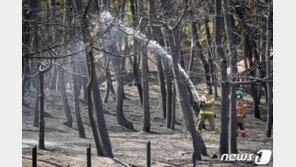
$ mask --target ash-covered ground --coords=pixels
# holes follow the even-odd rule
[[[110,95],[109,102],[103,104],[106,122],[113,150],[114,158],[98,157],[96,151],[92,133],[89,123],[87,109],[87,104],[81,96],[81,115],[87,138],[83,139],[79,138],[76,123],[77,122],[73,122],[73,127],[71,128],[63,124],[66,120],[62,107],[62,102],[60,94],[58,91],[45,90],[45,110],[46,114],[45,121],[45,143],[47,150],[38,150],[38,166],[86,166],[86,149],[90,143],[92,147],[92,166],[112,167],[115,166],[146,166],[146,143],[151,140],[151,156],[152,166],[192,166],[192,156],[193,152],[191,136],[185,129],[184,122],[182,118],[177,103],[176,108],[176,125],[174,131],[167,129],[165,123],[162,112],[160,91],[156,81],[151,79],[149,84],[151,121],[151,133],[147,133],[141,132],[143,117],[143,113],[137,90],[135,86],[125,86],[125,92],[128,99],[124,99],[124,113],[127,119],[133,123],[135,131],[128,130],[118,125],[116,120],[115,103]],[[264,137],[265,129],[266,112],[265,99],[263,98],[260,107],[262,120],[254,119],[252,108],[252,100],[250,96],[246,94],[245,98],[248,103],[248,111],[245,119],[246,131],[248,136],[246,138],[238,137],[238,148],[240,154],[251,153],[256,154],[258,150],[265,149],[273,150],[273,139]],[[35,93],[34,88],[26,94],[25,101],[29,106],[23,106],[22,117],[22,154],[23,166],[31,166],[31,148],[38,143],[38,127],[33,127]],[[214,154],[218,155],[220,131],[220,97],[216,101],[216,135],[211,135],[209,131],[209,125],[206,121],[206,129],[201,134],[206,145],[209,157],[202,157],[202,161],[196,163],[200,166],[251,166],[256,164],[253,162],[222,162],[219,158],[215,159],[211,158]],[[73,119],[75,121],[74,104],[71,90],[67,89],[67,93]],[[106,84],[105,83],[100,86],[102,97],[105,94]],[[200,90],[205,86],[200,83],[196,88]],[[268,165],[272,167],[272,160]]]

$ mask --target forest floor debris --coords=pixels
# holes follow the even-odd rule
[[[76,167],[81,166],[86,166],[86,149],[90,142],[92,147],[92,166],[110,167],[123,166],[146,166],[146,143],[151,140],[151,158],[152,166],[192,166],[192,156],[193,152],[191,136],[185,129],[184,123],[179,110],[176,106],[176,121],[175,130],[173,131],[166,128],[165,121],[162,114],[161,101],[159,86],[154,82],[149,84],[150,92],[151,129],[152,133],[147,133],[141,132],[143,116],[141,104],[139,100],[137,90],[133,87],[125,86],[125,93],[129,100],[124,100],[124,113],[127,119],[133,123],[135,131],[128,130],[118,125],[116,121],[115,107],[115,103],[111,97],[108,103],[104,103],[105,118],[113,150],[114,158],[98,157],[96,151],[91,129],[89,123],[86,104],[80,102],[81,108],[81,115],[87,138],[83,139],[79,138],[76,122],[73,122],[72,128],[62,124],[66,119],[63,112],[59,92],[45,90],[45,111],[47,115],[45,118],[45,145],[47,150],[38,150],[38,166],[72,166]],[[237,137],[239,153],[255,153],[262,149],[266,149],[273,150],[273,138],[265,138],[266,108],[264,103],[260,104],[261,114],[262,121],[254,118],[252,110],[252,98],[247,94],[245,98],[248,103],[248,109],[247,116],[245,120],[247,137],[245,138]],[[26,95],[26,101],[30,106],[23,106],[22,125],[22,155],[23,166],[31,166],[31,148],[38,143],[38,127],[33,127],[35,93],[32,91]],[[216,111],[217,118],[215,119],[217,135],[211,135],[209,131],[209,125],[207,121],[205,122],[207,130],[203,130],[201,135],[207,147],[209,157],[202,157],[202,161],[196,163],[200,166],[244,166],[255,165],[254,163],[240,162],[221,162],[219,158],[213,160],[214,154],[218,154],[219,149],[220,119],[220,97],[216,101]],[[74,105],[72,97],[68,96],[74,121],[75,121]],[[102,96],[105,92],[106,84],[101,84]],[[196,88],[199,90],[204,86],[199,84]],[[272,159],[269,165],[272,166]],[[71,90],[67,90],[70,95]],[[266,98],[262,98],[263,103]]]

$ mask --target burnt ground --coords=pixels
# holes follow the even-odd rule
[[[125,86],[125,92],[128,99],[124,100],[124,113],[127,119],[133,123],[135,131],[129,130],[117,125],[115,113],[115,103],[110,95],[109,103],[104,103],[103,107],[105,111],[105,118],[113,150],[114,158],[99,157],[97,156],[92,134],[88,119],[87,110],[87,103],[82,100],[80,104],[83,123],[86,133],[87,139],[79,139],[76,123],[74,122],[72,128],[62,124],[66,120],[62,108],[61,97],[58,92],[45,90],[45,108],[46,114],[45,121],[45,138],[46,150],[38,150],[38,166],[86,166],[86,149],[91,142],[92,147],[92,166],[146,166],[146,143],[151,140],[151,148],[152,166],[192,166],[192,159],[193,149],[190,134],[186,132],[180,112],[176,104],[176,125],[174,131],[170,130],[165,127],[165,120],[162,115],[160,92],[155,80],[149,84],[150,91],[151,133],[145,133],[141,131],[143,117],[141,104],[135,87]],[[268,149],[273,150],[273,139],[264,137],[266,114],[265,99],[262,97],[262,104],[260,105],[262,120],[254,118],[252,110],[252,100],[250,96],[246,94],[245,98],[248,103],[248,112],[245,121],[248,136],[245,138],[238,137],[238,145],[239,153],[255,153],[259,150],[264,149]],[[22,156],[23,166],[31,166],[31,148],[38,142],[38,128],[33,126],[34,110],[34,101],[35,93],[33,89],[26,96],[25,100],[28,106],[23,106],[22,117]],[[206,129],[201,134],[206,144],[209,157],[202,157],[202,161],[196,163],[200,166],[253,166],[255,162],[221,162],[220,159],[213,159],[211,155],[218,154],[219,149],[220,125],[220,97],[216,101],[216,113],[217,117],[215,120],[217,135],[210,135],[208,122],[206,122]],[[71,90],[67,90],[69,103],[74,121],[75,117],[73,99],[71,95]],[[106,87],[105,83],[100,86],[103,98],[104,96]],[[200,90],[204,85],[200,85],[196,87]],[[271,162],[268,166],[273,166]]]

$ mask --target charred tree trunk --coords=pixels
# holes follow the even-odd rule
[[[64,124],[70,127],[72,127],[72,117],[70,107],[68,102],[68,98],[67,98],[65,86],[64,73],[64,69],[62,69],[60,68],[58,72],[59,72],[58,80],[59,82],[60,94],[62,98],[63,108],[63,110],[65,114],[67,121],[68,122],[64,122]]]
[[[115,72],[117,85],[116,90],[116,115],[118,124],[125,127],[129,129],[133,129],[133,124],[126,119],[123,113],[123,100],[124,96],[123,91],[124,84],[123,77],[123,72],[125,64],[124,58],[122,57],[117,57],[113,56],[111,60],[112,60],[113,65],[115,68]],[[116,45],[112,50],[115,52],[118,52]]]
[[[249,63],[251,71],[250,70],[250,74],[254,79],[256,76],[256,71],[255,73],[256,67],[259,71],[259,75],[261,71],[261,65],[260,67],[258,52],[256,49],[257,48],[256,43],[254,39],[256,39],[252,34],[251,27],[248,26],[244,18],[245,12],[245,10],[241,4],[239,4],[239,1],[235,1],[235,10],[242,24],[244,31],[244,35],[245,37],[248,36],[247,40],[246,40],[252,49],[252,50],[254,57],[254,63],[251,56],[250,58],[249,56]],[[256,89],[255,85],[253,83],[251,86],[251,92],[253,99],[253,103],[254,103],[253,107],[254,113],[254,117],[260,119],[260,113],[259,106],[260,100],[258,96],[258,92],[262,90],[260,90]],[[252,56],[252,54],[249,55]]]
[[[181,74],[180,76],[181,71],[179,70],[178,59],[178,49],[176,44],[175,46],[174,35],[172,35],[176,33],[172,32],[177,30],[175,29],[171,30],[167,27],[166,26],[166,31],[171,45],[172,55],[173,64],[175,81],[178,98],[180,109],[182,113],[185,120],[186,126],[192,137],[193,143],[194,152],[196,153],[198,161],[199,160],[201,160],[201,154],[206,155],[207,155],[207,153],[206,148],[202,139],[200,135],[196,132],[192,113],[190,106],[190,102],[187,94],[186,93],[185,87],[182,81]],[[164,19],[167,20],[172,19],[174,12],[174,11],[171,5],[170,1],[161,0],[161,4],[163,11],[164,15]]]
[[[209,19],[208,21],[208,16],[206,15],[205,14],[204,25],[205,23],[206,37],[208,49],[208,59],[210,71],[211,77],[211,85],[214,86],[215,94],[215,98],[218,98],[218,94],[216,80],[216,75],[213,74],[215,74],[214,59],[214,51],[212,49],[211,44],[210,31],[208,25]]]
[[[57,80],[57,67],[55,66],[53,66],[51,72],[51,77],[49,89],[52,90],[56,90],[57,88],[57,84],[56,86]],[[55,0],[51,0],[50,2],[51,8],[51,21],[52,23],[56,23],[56,16],[55,12],[56,14],[55,4]],[[54,24],[52,24],[52,29],[51,27],[52,35],[52,42],[53,44],[56,43],[57,38],[56,29],[56,25]]]
[[[110,141],[109,136],[106,125],[104,116],[104,112],[102,106],[101,94],[100,93],[98,81],[95,68],[92,70],[94,71],[92,92],[94,105],[95,107],[96,115],[98,124],[99,134],[100,139],[104,153],[105,156],[109,157],[113,157],[112,149]]]
[[[38,106],[40,105],[39,102],[40,102],[39,98],[40,90],[39,81],[39,77],[35,78],[37,79],[34,79],[36,86],[36,92],[35,99],[35,103],[34,112],[35,110],[34,117],[34,121],[33,125],[36,127],[38,127],[39,117],[40,117],[39,114],[40,111],[39,110],[40,107]],[[37,68],[39,68],[39,64],[38,67],[36,64]]]
[[[44,72],[43,74],[40,70],[39,72],[39,87],[40,91],[39,98],[40,102],[38,103],[40,103],[39,107],[40,105],[39,123],[39,148],[41,149],[45,149],[45,140],[44,138],[45,134],[44,132],[45,128],[44,111],[44,93],[43,82]]]
[[[182,37],[181,39],[182,29],[182,24],[180,24],[180,25],[176,27],[176,31],[173,32],[174,37],[176,46],[177,46],[178,50],[178,53],[177,51],[179,58],[178,56],[178,61],[182,68],[185,68],[184,61],[184,59],[181,46]]]
[[[82,82],[83,96],[84,100],[88,101],[87,100],[87,87],[88,79],[85,77],[81,77]],[[85,70],[84,71],[85,73]]]
[[[75,58],[72,56],[70,57],[72,70],[74,72],[72,75],[72,85],[73,95],[74,107],[76,119],[77,126],[80,138],[85,138],[85,131],[82,122],[80,112],[80,104],[79,100],[80,94],[81,82],[76,74],[81,72],[79,65],[77,61],[77,58]],[[75,32],[76,28],[71,28],[69,31],[69,37],[71,37],[75,35]],[[68,14],[72,16],[70,18],[70,22],[73,22],[74,17],[73,19],[74,10],[73,10],[68,11],[72,13]],[[73,52],[79,51],[80,47],[76,48],[77,47],[74,47],[70,48],[72,51]],[[75,7],[73,3],[73,1],[71,1],[70,4],[72,8],[72,9]],[[80,41],[75,41],[78,42]],[[68,54],[70,54],[69,52]]]
[[[78,83],[80,82],[78,77],[74,74],[72,74],[72,79],[73,85],[72,83],[73,91],[73,98],[75,106],[74,107],[76,119],[79,135],[79,137],[84,138],[86,137],[85,134],[84,126],[83,126],[81,117],[80,112],[80,106],[79,102],[80,92],[81,84]],[[79,70],[77,62],[75,61],[73,57],[71,57],[72,67],[72,71],[73,69],[74,73],[78,73],[78,69],[77,71],[78,68]]]
[[[146,48],[143,48],[141,53],[142,61],[142,75],[143,95],[143,110],[144,120],[143,124],[142,131],[149,132],[150,132],[150,114],[149,97],[149,93],[148,74],[148,65],[147,52]],[[143,4],[142,0],[138,0],[138,12],[139,18],[145,17],[144,7]],[[139,25],[141,33],[145,33],[144,30],[145,23],[144,23],[140,25]]]
[[[172,103],[171,118],[170,129],[173,130],[175,129],[175,116],[176,102],[176,87],[177,86],[173,85],[172,96]]]
[[[98,132],[96,126],[94,116],[93,118],[92,103],[91,90],[92,90],[94,74],[94,71],[90,71],[90,76],[89,81],[87,85],[87,90],[88,108],[88,112],[90,123],[92,129],[95,142],[97,150],[98,157],[99,156],[104,156],[101,144],[99,138]],[[88,56],[90,56],[91,52],[92,51],[88,51],[87,57]],[[91,48],[88,48],[88,50],[91,50]],[[93,70],[94,68],[95,67],[90,68]],[[88,58],[89,60],[89,57]]]
[[[172,80],[171,82],[169,71],[167,75],[168,76],[166,81],[167,89],[167,96],[166,98],[167,102],[166,100],[167,105],[166,110],[166,124],[167,128],[170,128],[171,122],[172,105]]]
[[[188,71],[189,76],[191,76],[191,75],[193,72],[193,68],[195,53],[196,48],[194,42],[194,33],[192,27],[191,30],[191,45],[190,52],[190,56]],[[195,23],[191,23],[191,25],[193,24]]]
[[[39,71],[39,86],[40,92],[39,97],[40,103],[39,108],[40,106],[39,123],[39,148],[41,149],[45,149],[45,128],[44,109],[44,74],[50,70],[52,66],[52,60],[54,59],[51,59],[50,66],[44,69],[40,68],[43,66],[40,66]]]
[[[229,117],[228,119],[229,113],[229,84],[227,84],[228,80],[227,73],[227,63],[225,55],[223,50],[221,47],[221,22],[222,18],[221,9],[221,0],[215,0],[215,17],[214,22],[215,26],[214,33],[215,43],[216,49],[216,53],[219,57],[220,61],[220,65],[221,71],[220,71],[222,83],[222,87],[221,92],[222,90],[221,100],[222,98],[221,105],[221,129],[219,151],[220,155],[225,154],[223,153],[228,153],[228,127]]]
[[[162,65],[162,61],[159,55],[155,55],[156,63],[157,61],[158,77],[158,81],[160,88],[161,92],[162,106],[163,114],[165,117],[166,107],[166,92],[165,85],[164,74]],[[162,35],[161,28],[156,26],[151,26],[151,30],[153,37],[154,40],[158,41],[159,44],[164,47],[164,44]],[[156,12],[153,0],[149,0],[149,13],[150,19],[155,20],[156,20],[156,16],[155,14]]]
[[[163,62],[164,64],[165,73],[166,81],[166,90],[167,88],[166,95],[166,112],[164,112],[164,118],[167,118],[167,113],[171,113],[171,108],[172,104],[171,99],[172,93],[171,89],[172,91],[172,86],[173,72],[170,68],[168,60],[165,59]],[[166,38],[165,43],[164,43],[167,50],[169,50],[169,48],[171,48],[169,40],[167,38],[168,34],[167,36],[167,32],[166,30],[164,35]]]
[[[142,87],[138,73],[138,68],[139,64],[137,58],[138,60],[137,56],[141,57],[137,54],[135,54],[134,57],[133,67],[134,81],[134,85],[136,85],[139,95],[142,106],[143,104]],[[131,10],[133,21],[133,27],[135,30],[138,25],[138,22],[137,17],[135,11],[135,6],[133,6],[138,3],[136,3],[134,4],[134,0],[130,0],[131,6],[130,4]],[[138,52],[139,48],[139,46],[136,40],[134,38],[134,51],[135,53]]]
[[[108,101],[108,99],[110,91],[110,89],[113,95],[113,97],[114,101],[116,97],[114,89],[112,82],[111,75],[109,69],[110,59],[109,55],[104,55],[105,63],[106,70],[105,73],[106,71],[105,75],[106,75],[107,88],[104,100],[104,103],[107,103]]]
[[[65,72],[63,68],[61,66],[58,71],[58,81],[60,90],[60,94],[62,98],[63,108],[67,121],[68,122],[64,122],[64,124],[70,127],[72,127],[72,117],[71,112],[66,93],[65,83],[66,83],[64,78],[65,74],[64,74]],[[64,34],[63,43],[67,43],[66,42],[68,39],[68,26],[70,23],[70,14],[69,16],[71,0],[64,0],[64,19],[63,21],[65,25],[64,30]],[[65,45],[64,48],[65,50],[68,49],[68,45]],[[64,62],[64,60],[61,60],[60,62],[62,66]]]
[[[172,103],[171,99],[172,93],[172,86],[173,72],[170,68],[170,66],[168,60],[165,59],[164,62],[165,73],[166,81],[166,90],[167,88],[166,97],[166,112],[164,114],[164,118],[167,118],[167,113],[171,113],[171,109]],[[167,49],[171,48],[171,46],[170,41],[166,38],[168,38],[168,32],[166,29],[165,33],[166,39],[167,42],[165,44]]]
[[[267,137],[271,137],[272,128],[273,120],[273,92],[272,83],[270,82],[266,82],[267,90],[267,103],[268,109],[267,107],[268,114],[267,118],[266,131],[266,135]],[[266,55],[265,53],[266,59],[266,76],[268,76],[272,74],[270,55],[270,50],[272,31],[273,13],[274,12],[270,11],[268,17],[267,30],[267,34],[266,51]]]
[[[23,22],[22,25],[22,33],[23,31],[22,38],[22,77],[22,104],[23,104],[27,105],[24,100],[26,92],[28,91],[30,84],[30,79],[28,76],[30,73],[29,59],[26,57],[24,56],[29,53],[29,49],[31,37],[31,32],[30,34],[31,29],[29,25],[29,22]],[[32,12],[29,10],[23,9],[22,12],[24,19],[30,21],[31,19]]]
[[[76,4],[77,11],[79,12],[82,25],[83,34],[82,33],[83,37],[85,46],[85,50],[86,58],[88,64],[89,80],[87,86],[87,92],[88,108],[88,112],[91,128],[92,129],[95,142],[97,150],[97,154],[100,156],[104,156],[101,144],[99,139],[98,132],[96,126],[95,120],[93,116],[92,97],[91,92],[92,94],[92,90],[95,72],[94,69],[92,53],[92,43],[88,43],[90,42],[90,37],[87,33],[85,29],[86,29],[86,27],[83,16],[82,1],[80,0],[75,0]]]
[[[196,23],[192,22],[191,25],[192,31],[194,39],[193,39],[195,43],[196,48],[198,51],[198,52],[203,64],[205,72],[205,76],[207,83],[207,85],[211,87],[211,83],[210,72],[209,65],[203,53],[203,51],[200,44],[199,39],[197,32],[197,30]],[[189,10],[190,14],[190,15],[193,20],[194,17],[194,15],[191,9],[190,12]]]
[[[75,106],[74,109],[75,107],[75,112],[77,125],[79,133],[79,137],[83,138],[87,137],[85,135],[85,131],[83,126],[80,114],[80,107],[79,102],[80,90],[77,88],[79,88],[76,83],[78,82],[78,80],[77,76],[74,75],[76,74],[72,74],[73,88],[73,94]],[[72,69],[75,73],[75,68],[78,67],[74,64],[76,63],[74,61],[72,65]],[[73,59],[72,60],[73,62]]]
[[[231,64],[231,78],[229,78],[233,81],[237,81],[237,68],[236,63],[237,65],[236,55],[237,53],[232,32],[232,28],[231,25],[229,21],[228,1],[226,0],[222,0],[222,1],[224,20],[225,29],[228,43],[229,43],[229,49],[230,53],[229,53]],[[231,103],[230,126],[230,130],[229,137],[230,135],[229,145],[229,149],[230,153],[238,153],[237,149],[236,130],[236,122],[237,124],[236,115],[236,95],[235,95],[237,87],[234,85],[230,87],[231,96],[230,105]]]
[[[38,127],[39,111],[39,96],[40,92],[39,85],[39,77],[36,77],[34,80],[33,85],[36,89],[35,100],[35,104],[34,111],[35,109],[34,122],[34,126]],[[38,27],[37,23],[33,23],[33,38],[30,44],[30,47],[34,49],[36,52],[39,48],[39,42]],[[37,0],[33,1],[32,0],[29,4],[30,9],[32,10],[31,17],[32,20],[38,20],[39,6],[40,2]],[[40,64],[38,61],[34,60],[32,60],[32,65],[34,70],[31,72],[36,73],[40,70],[39,69]]]
[[[90,34],[86,30],[88,26],[88,20],[86,19],[86,15],[89,9],[91,0],[89,0],[85,10],[85,12],[83,12],[82,1],[80,0],[75,0],[76,4],[77,12],[78,10],[80,22],[82,26],[82,34],[84,42],[86,58],[88,67],[89,79],[89,81],[87,86],[88,104],[88,109],[89,117],[96,145],[98,155],[104,155],[108,157],[113,157],[113,155],[110,141],[104,117],[104,114],[102,110],[102,102],[100,98],[100,94],[96,76],[95,71],[93,54],[92,50],[93,46],[93,42],[91,37]],[[92,111],[92,101],[91,90],[93,94],[93,99],[95,103],[95,107],[97,116],[98,128],[100,132],[100,139],[99,137]]]
[[[143,52],[147,52],[145,51],[142,52],[142,69],[143,77],[142,75],[143,89],[143,105],[144,121],[142,130],[146,132],[150,132],[150,114],[149,97],[149,93],[148,76],[148,68],[147,53],[143,53]]]
[[[167,118],[167,114],[170,114],[171,112],[171,105],[172,101],[171,103],[172,89],[172,77],[173,79],[172,74],[173,76],[172,72],[169,67],[169,62],[168,64],[167,60],[164,60],[165,71],[166,81],[166,87],[167,91],[166,92],[166,112],[164,114],[164,118]]]

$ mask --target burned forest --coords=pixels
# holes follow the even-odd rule
[[[123,166],[249,166],[261,164],[273,167],[273,1],[266,0],[101,0],[22,0],[22,166],[100,166],[104,167]]]

